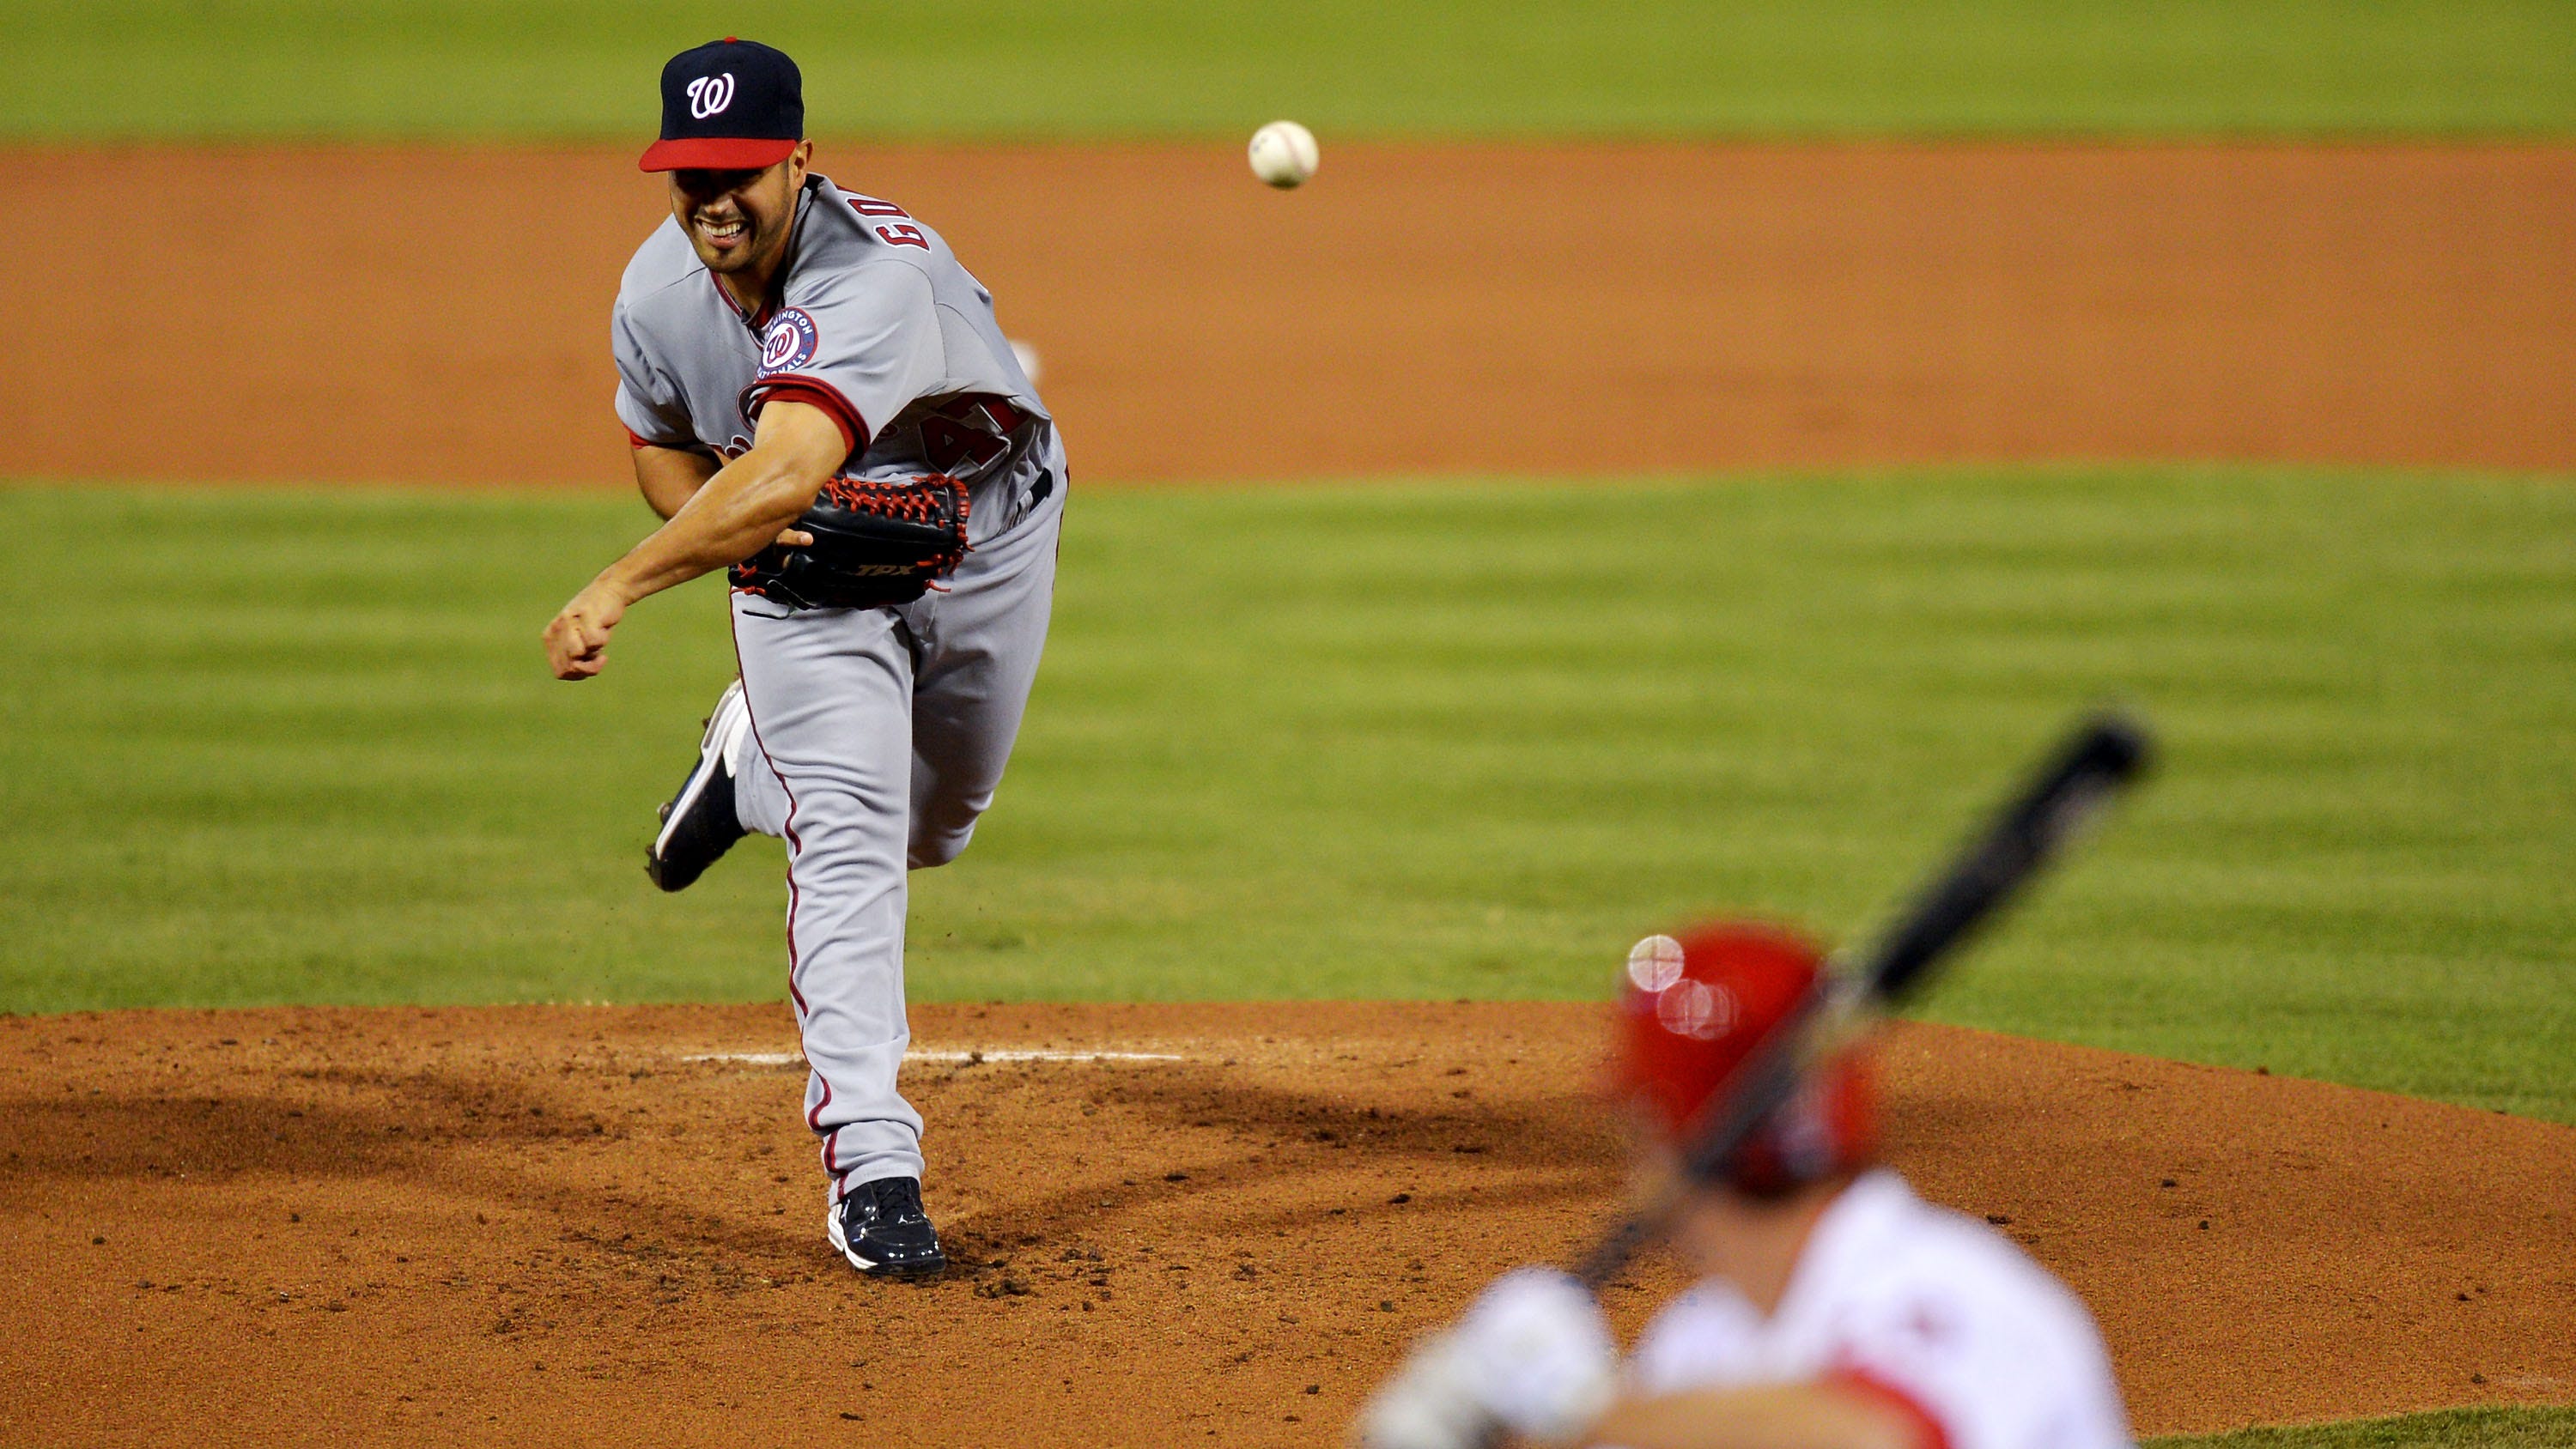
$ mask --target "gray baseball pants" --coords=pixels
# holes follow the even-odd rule
[[[1040,660],[1049,619],[1063,492],[1061,488],[965,557],[946,587],[900,608],[787,611],[758,596],[733,595],[733,626],[756,750],[746,752],[737,774],[737,814],[749,831],[783,837],[788,848],[790,991],[810,1072],[804,1107],[837,1203],[847,1189],[879,1178],[922,1175],[921,1117],[898,1091],[898,1071],[909,1041],[903,972],[908,869],[943,865],[963,852],[1003,773]]]

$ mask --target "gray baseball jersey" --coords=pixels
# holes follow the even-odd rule
[[[736,591],[731,609],[753,745],[736,763],[736,809],[745,829],[783,837],[788,849],[790,990],[810,1071],[804,1115],[817,1136],[832,1203],[861,1182],[922,1174],[921,1119],[897,1091],[898,1069],[908,1041],[902,976],[908,869],[942,865],[962,851],[1001,778],[1037,667],[1048,623],[1065,469],[1054,427],[995,320],[990,297],[935,233],[894,205],[811,177],[805,188],[774,314],[746,316],[699,262],[676,222],[665,221],[627,268],[614,318],[618,414],[638,442],[736,457],[749,449],[760,407],[785,397],[817,406],[838,421],[853,448],[844,473],[887,478],[943,471],[970,484],[969,553],[944,587],[898,608],[794,610]]]
[[[619,418],[638,443],[711,452],[729,461],[750,449],[760,409],[770,400],[791,399],[820,407],[840,425],[854,452],[845,471],[854,476],[895,477],[944,472],[970,483],[970,542],[1002,532],[1062,483],[1048,418],[996,319],[990,293],[959,263],[942,238],[891,202],[843,190],[822,176],[810,176],[801,196],[778,308],[768,315],[746,315],[699,260],[676,220],[666,220],[639,250],[623,277],[612,328]]]

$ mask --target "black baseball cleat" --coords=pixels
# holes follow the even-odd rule
[[[948,1265],[935,1230],[923,1209],[918,1178],[883,1178],[854,1186],[827,1215],[827,1238],[864,1275],[904,1279],[940,1273]]]
[[[724,692],[706,723],[698,760],[672,800],[660,807],[661,827],[649,849],[646,870],[651,880],[665,893],[684,890],[746,834],[736,812],[735,771],[750,724],[741,681],[737,679]]]

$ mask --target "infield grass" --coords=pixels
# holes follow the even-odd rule
[[[2474,1408],[2292,1428],[2254,1428],[2215,1435],[2161,1438],[2145,1441],[2141,1449],[2576,1449],[2576,1408]]]
[[[960,0],[900,5],[778,0],[756,7],[682,0],[0,0],[0,54],[23,58],[0,91],[0,137],[648,138],[655,129],[653,79],[670,53],[744,27],[803,62],[816,133],[840,137],[1239,136],[1278,114],[1306,119],[1326,138],[1397,135],[2564,133],[2576,127],[2576,11],[2561,0],[1816,0],[1794,5],[1733,0],[1430,0],[1257,5],[1241,0]]]
[[[1940,1020],[2357,1083],[2576,1122],[2576,671],[2576,489],[2559,480],[2210,469],[1945,473],[1625,485],[1459,484],[1076,494],[1052,647],[1011,778],[964,862],[914,878],[917,998],[1597,997],[1634,937],[1714,907],[1751,907],[1847,934],[1902,892],[2074,709],[2106,699],[2142,708],[2167,741],[2163,776],[1928,1005]],[[732,670],[718,591],[704,581],[634,612],[602,680],[571,687],[546,679],[534,635],[559,601],[642,528],[641,507],[606,495],[0,488],[8,628],[0,633],[0,1007],[774,998],[782,992],[780,848],[753,839],[684,896],[653,893],[639,871],[653,810],[692,759],[698,719]]]

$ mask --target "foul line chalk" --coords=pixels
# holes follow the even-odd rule
[[[985,1062],[1006,1061],[1181,1061],[1187,1059],[1178,1054],[1114,1051],[1002,1050],[975,1052],[956,1050],[915,1050],[907,1053],[906,1060],[968,1063],[978,1057]]]
[[[906,1053],[905,1061],[968,1063],[976,1061],[997,1062],[1180,1061],[1188,1059],[1178,1054],[1138,1052],[997,1049],[978,1052],[963,1050],[916,1050]],[[681,1060],[692,1062],[717,1062],[764,1066],[784,1066],[802,1062],[801,1054],[781,1052],[728,1052],[684,1055]]]

